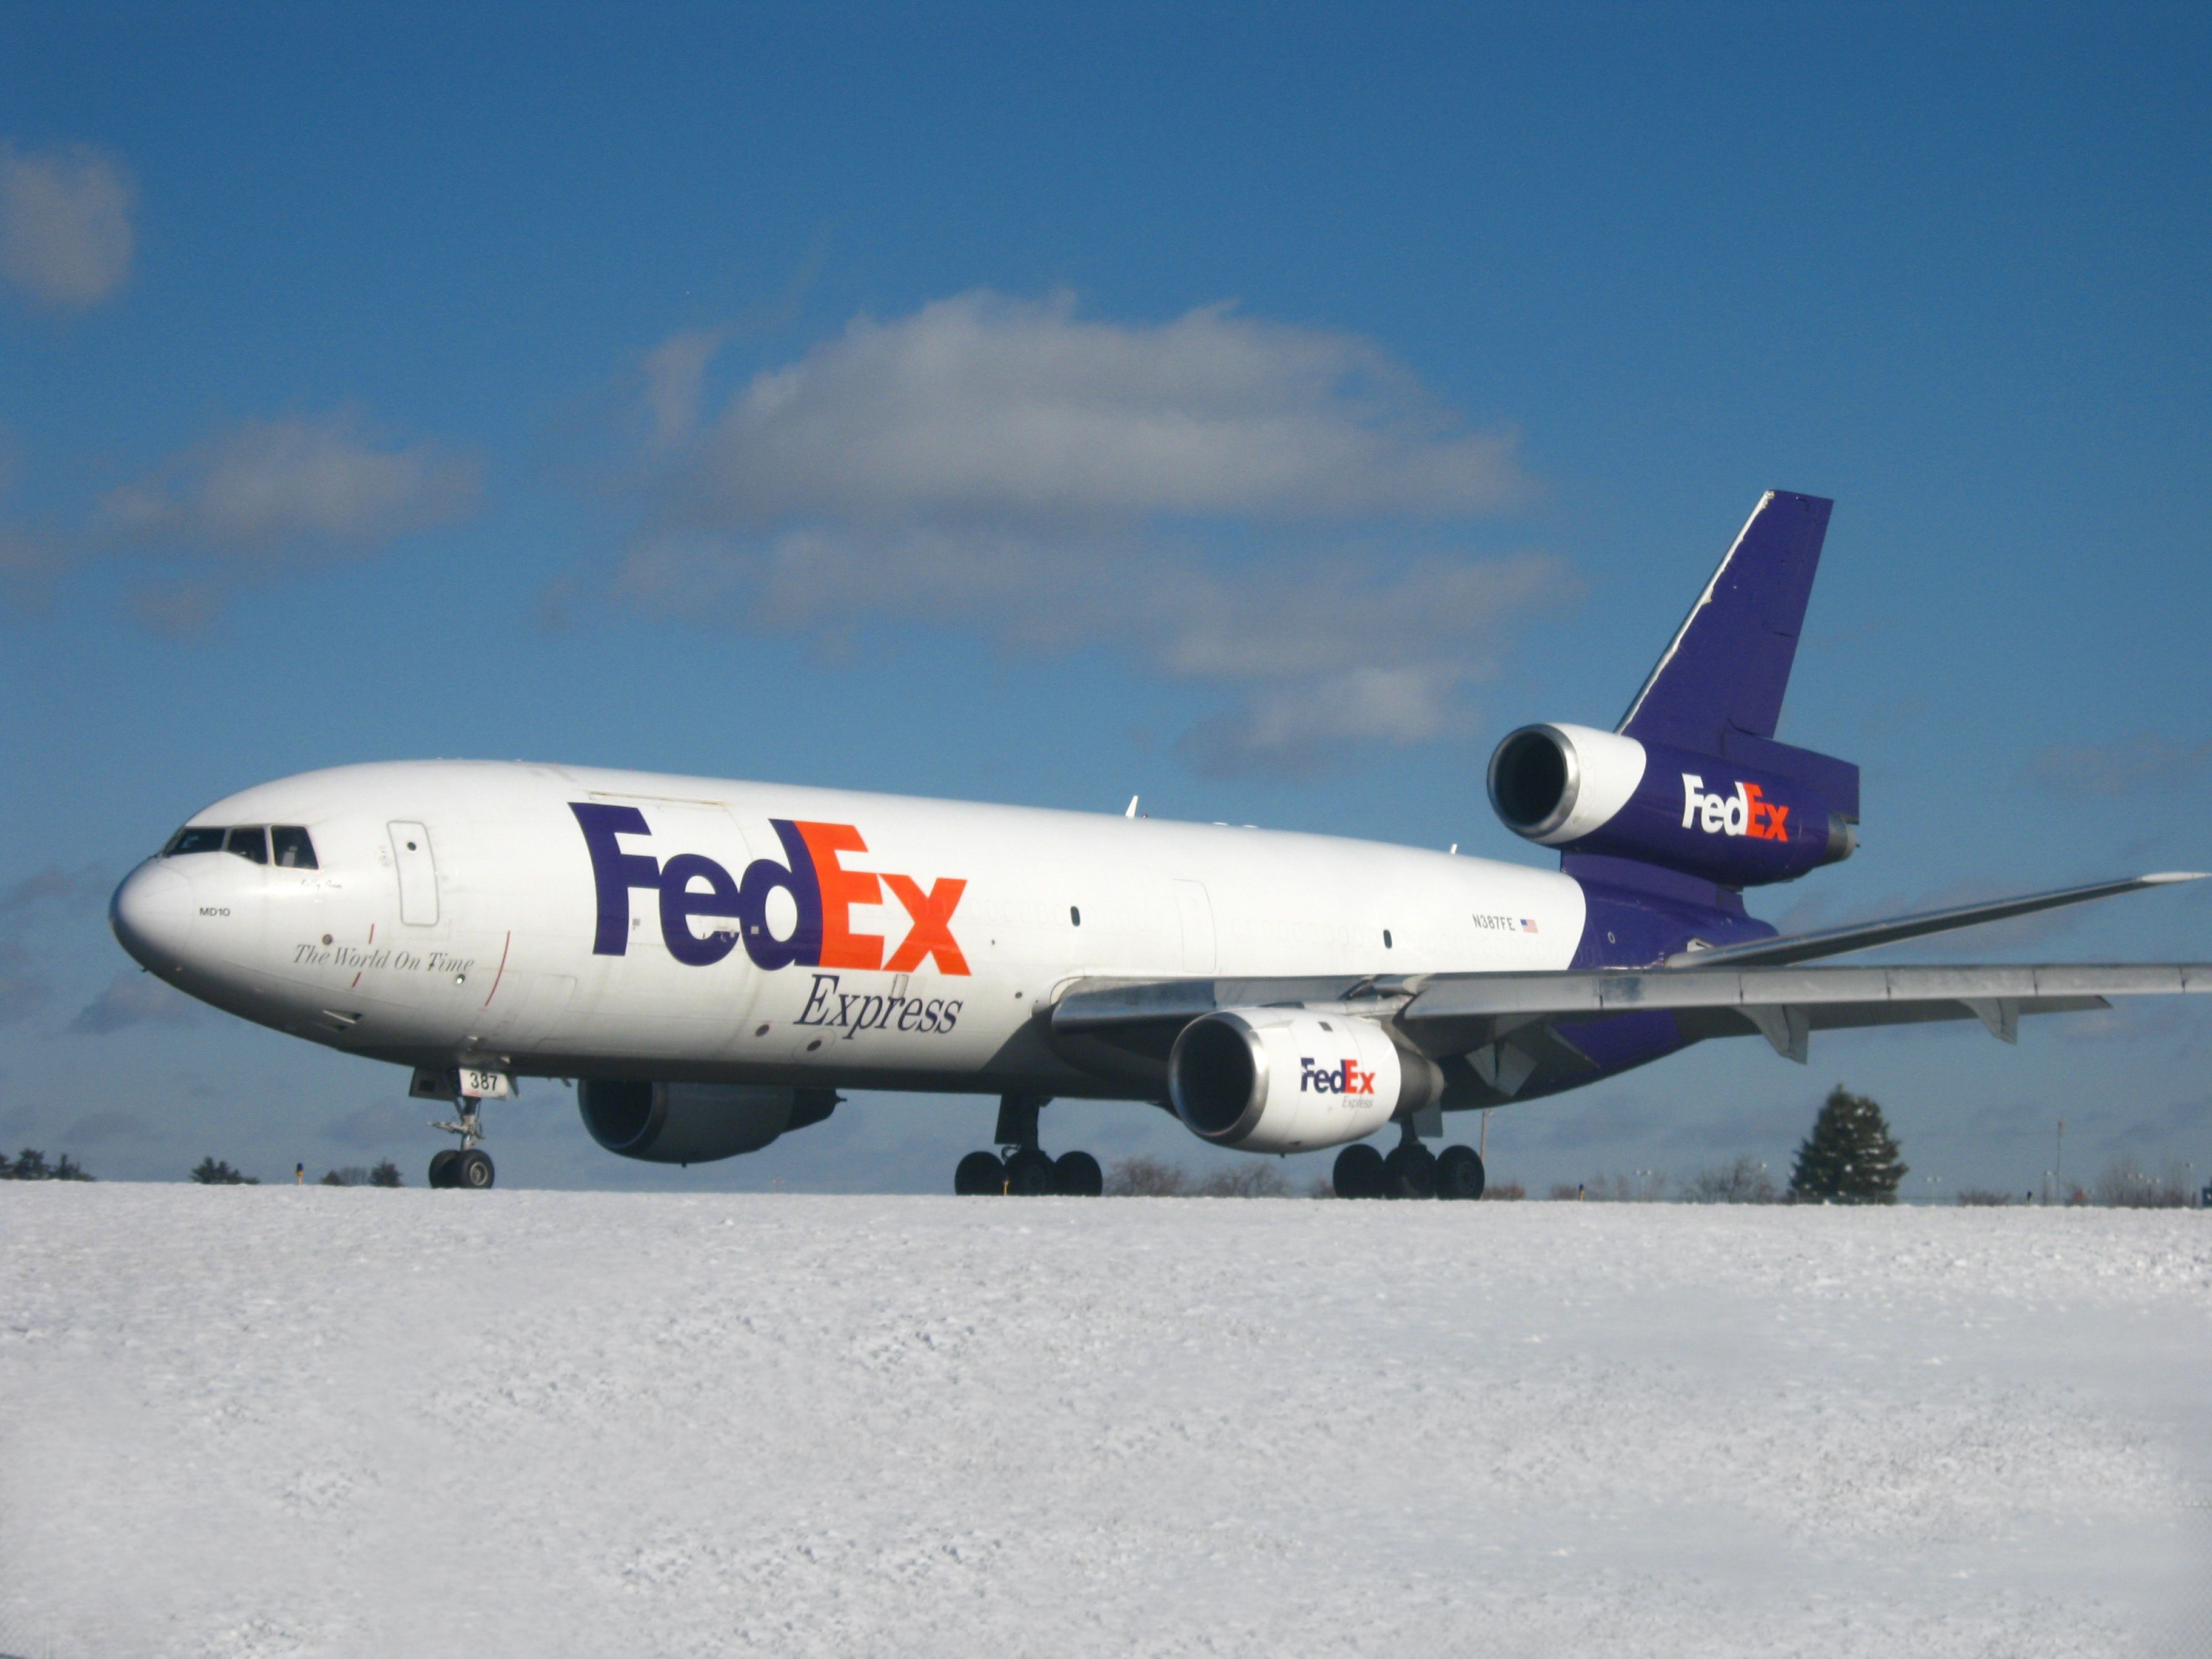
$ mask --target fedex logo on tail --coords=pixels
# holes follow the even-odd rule
[[[1789,841],[1787,823],[1790,808],[1765,799],[1760,785],[1736,782],[1734,794],[1705,793],[1701,775],[1681,773],[1684,792],[1682,829],[1697,827],[1705,833],[1784,842]]]
[[[908,973],[932,959],[943,974],[965,976],[971,971],[950,928],[966,884],[963,878],[939,878],[927,890],[905,875],[845,868],[844,856],[868,851],[855,825],[770,819],[785,860],[755,859],[737,879],[720,863],[698,854],[678,854],[662,862],[649,854],[623,850],[618,836],[647,837],[652,833],[641,810],[630,805],[570,802],[591,857],[598,899],[594,954],[624,956],[630,927],[630,893],[640,889],[656,894],[663,941],[676,961],[699,967],[720,962],[742,943],[751,962],[766,971],[793,965]],[[852,908],[884,904],[885,888],[907,914],[906,937],[886,956],[885,937],[854,931]],[[798,923],[787,937],[777,938],[766,916],[769,897],[779,889],[790,895]],[[691,923],[699,917],[736,924],[695,934]]]
[[[1376,1073],[1358,1066],[1354,1060],[1347,1058],[1334,1067],[1318,1069],[1312,1057],[1302,1057],[1301,1091],[1346,1095],[1375,1095]]]

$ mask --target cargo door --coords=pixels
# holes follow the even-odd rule
[[[430,842],[425,825],[413,822],[393,822],[387,824],[393,863],[398,884],[401,921],[404,925],[422,927],[435,926],[440,915],[437,875]]]

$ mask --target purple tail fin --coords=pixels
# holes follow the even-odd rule
[[[1832,504],[1830,500],[1772,490],[1764,495],[1617,729],[1625,735],[1714,755],[1727,755],[1741,738],[1773,739]]]

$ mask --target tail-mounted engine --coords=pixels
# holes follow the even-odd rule
[[[1578,726],[1546,723],[1510,733],[1493,754],[1487,779],[1492,804],[1505,825],[1528,840],[1566,851],[1612,854],[1705,877],[1732,888],[1789,880],[1849,856],[1856,845],[1850,821],[1856,816],[1856,770],[1845,763],[1762,742],[1764,753],[1802,758],[1808,767],[1850,781],[1850,799],[1836,801],[1803,778]]]
[[[590,1135],[604,1149],[624,1157],[659,1163],[709,1162],[761,1149],[785,1133],[827,1119],[840,1098],[832,1090],[783,1086],[673,1083],[630,1079],[586,1079],[578,1084],[580,1113]]]
[[[1400,1049],[1383,1026],[1371,1019],[1291,1008],[1235,1008],[1205,1015],[1185,1027],[1172,1047],[1168,1070],[1170,1101],[1181,1119],[1194,1133],[1218,1146],[1257,1152],[1290,1152],[1340,1145],[1365,1138],[1403,1111],[1418,1111],[1439,1096],[1443,1080],[1434,1064],[1417,1051]]]

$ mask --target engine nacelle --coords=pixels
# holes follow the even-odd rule
[[[1419,1109],[1441,1093],[1442,1078],[1433,1063],[1413,1050],[1402,1053],[1382,1025],[1368,1018],[1285,1008],[1242,1008],[1216,1011],[1186,1025],[1171,1050],[1168,1069],[1170,1100],[1186,1127],[1215,1145],[1257,1152],[1291,1152],[1362,1139],[1390,1121],[1401,1109]]]
[[[634,1079],[586,1079],[578,1083],[578,1101],[584,1124],[596,1143],[611,1153],[647,1161],[682,1164],[714,1161],[761,1149],[787,1132],[828,1118],[840,1097],[832,1090],[784,1086],[674,1083]]]
[[[1856,845],[1850,824],[1802,781],[1711,757],[1574,725],[1550,724],[1522,727],[1502,740],[1489,765],[1488,787],[1493,808],[1510,830],[1541,845],[1641,860],[1739,887],[1788,880],[1849,856]]]

